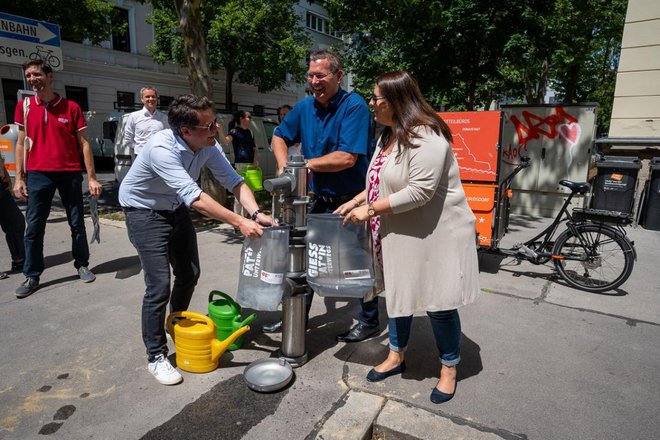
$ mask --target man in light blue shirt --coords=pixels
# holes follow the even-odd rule
[[[200,273],[200,268],[196,235],[188,209],[190,206],[205,216],[226,222],[239,229],[242,234],[249,237],[262,236],[262,225],[272,225],[272,219],[259,211],[254,195],[223,155],[216,141],[217,124],[212,102],[203,96],[183,95],[174,100],[169,108],[168,117],[170,128],[156,133],[147,143],[120,186],[119,201],[125,212],[129,239],[137,250],[142,265],[146,287],[142,308],[142,334],[148,357],[148,369],[161,384],[172,385],[181,382],[182,377],[167,359],[167,342],[164,327],[167,304],[169,301],[171,312],[187,310]],[[233,193],[250,215],[248,219],[227,209],[201,190],[197,184],[202,166],[207,166],[222,185]],[[171,289],[170,264],[175,280]]]
[[[125,124],[123,144],[129,147],[134,154],[138,155],[146,143],[154,133],[169,127],[167,116],[163,113],[157,110],[158,93],[155,87],[147,86],[140,90],[141,101],[145,107],[140,110],[130,113]]]

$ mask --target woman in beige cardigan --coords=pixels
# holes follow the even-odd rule
[[[459,177],[459,170],[450,146],[451,131],[424,99],[415,80],[405,71],[385,73],[378,78],[370,102],[376,121],[385,127],[369,168],[366,189],[352,200],[339,207],[336,212],[346,216],[344,222],[370,223],[374,245],[374,257],[383,271],[388,315],[390,350],[386,359],[370,371],[367,377],[368,381],[380,381],[405,371],[404,353],[408,344],[413,316],[426,312],[430,319],[440,357],[441,366],[439,379],[430,396],[432,402],[441,403],[452,399],[456,389],[456,366],[459,362],[461,330],[458,308],[474,301],[478,294],[478,266],[475,237],[475,218],[468,205]]]

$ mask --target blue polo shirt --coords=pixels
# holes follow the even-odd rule
[[[307,159],[317,158],[335,151],[342,151],[359,155],[354,167],[338,172],[312,172],[312,189],[315,194],[327,196],[338,196],[360,192],[365,189],[365,178],[368,166],[369,125],[371,116],[367,104],[359,95],[339,89],[338,93],[329,101],[327,109],[320,106],[311,95],[297,103],[273,133],[284,139],[289,147],[300,141],[303,156]]]

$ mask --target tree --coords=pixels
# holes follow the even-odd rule
[[[78,42],[88,39],[94,44],[98,44],[111,36],[112,26],[109,19],[116,4],[107,0],[86,0],[82,2],[78,0],[2,0],[2,12],[57,24],[60,26],[62,40]]]
[[[201,23],[199,28],[208,45],[209,71],[214,72],[224,70],[226,78],[225,100],[227,108],[233,108],[233,95],[232,86],[235,79],[256,86],[260,92],[267,92],[286,85],[287,74],[292,74],[297,80],[302,80],[306,68],[302,63],[311,42],[298,24],[298,18],[293,10],[294,0],[254,0],[247,2],[240,0],[218,0],[204,2],[200,6]],[[164,62],[171,59],[184,65],[183,46],[172,6],[169,0],[153,0],[154,12],[152,21],[156,35],[155,42],[149,49],[157,62]]]
[[[450,110],[474,109],[480,106],[486,106],[500,94],[503,84],[496,68],[508,36],[512,31],[511,23],[514,9],[507,0],[456,0],[448,1],[406,0],[384,0],[376,2],[365,2],[358,0],[329,0],[325,3],[333,23],[341,23],[340,30],[351,37],[344,53],[347,65],[355,75],[358,89],[364,92],[370,89],[376,76],[388,70],[405,69],[416,77],[428,100],[436,107],[443,105]]]
[[[192,90],[195,95],[213,97],[213,89],[209,69],[205,38],[202,25],[201,13],[200,8],[201,0],[175,0],[174,2],[178,23],[178,28],[182,37],[182,48],[188,69],[189,73],[189,78]]]
[[[595,101],[599,103],[598,124],[599,133],[606,132],[609,127],[617,71],[621,48],[621,43],[627,5],[627,0],[585,0],[579,1],[557,0],[555,5],[557,26],[561,31],[561,44],[553,54],[551,65],[551,77],[550,84],[562,101],[571,103]]]

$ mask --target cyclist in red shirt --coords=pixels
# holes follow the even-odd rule
[[[16,290],[16,297],[21,298],[31,295],[39,286],[39,278],[44,269],[43,245],[46,223],[56,188],[65,208],[72,235],[72,251],[75,267],[81,280],[85,282],[94,281],[95,276],[88,268],[89,253],[84,222],[84,213],[82,193],[82,172],[80,158],[82,152],[88,177],[89,195],[96,197],[100,196],[102,188],[96,177],[92,152],[86,133],[86,123],[79,105],[60,96],[52,90],[53,72],[51,67],[41,60],[30,60],[23,64],[24,76],[36,95],[19,101],[15,111],[15,123],[20,127],[16,148],[16,173],[14,192],[16,197],[27,202],[26,218],[27,228],[25,235],[25,259],[23,270],[26,279]]]

